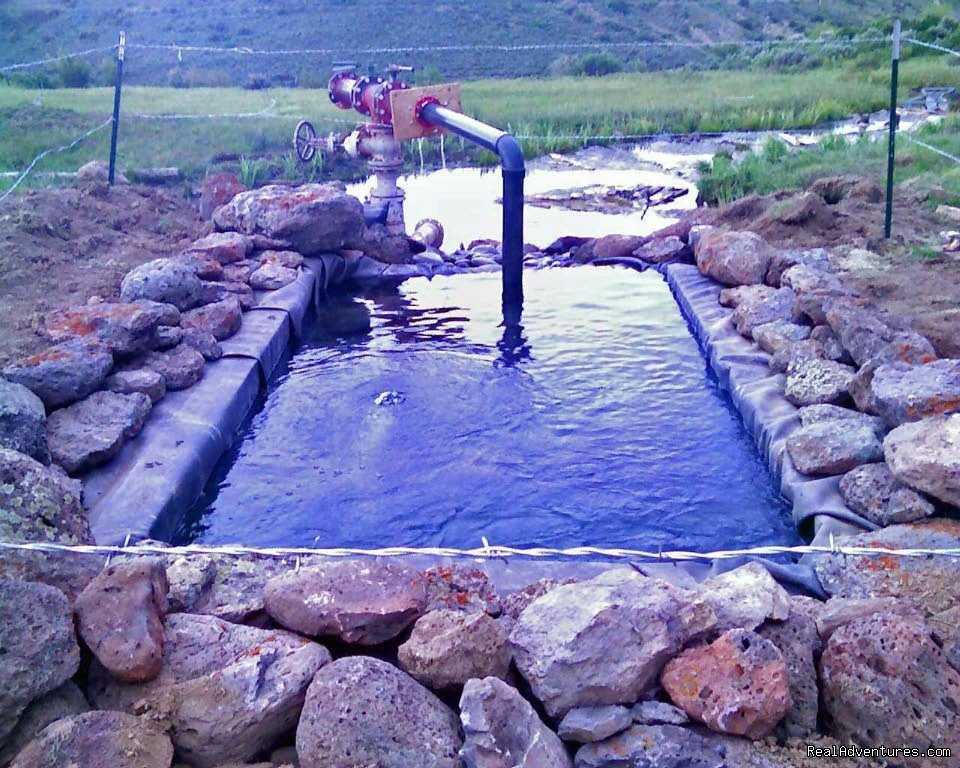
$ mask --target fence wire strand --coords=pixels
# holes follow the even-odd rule
[[[953,49],[936,44],[909,37],[902,38],[902,42],[909,43],[954,56],[960,57],[960,52]]]
[[[98,53],[111,52],[116,50],[117,46],[113,45],[65,54],[53,57],[31,61],[0,66],[0,72],[11,71],[49,64],[76,58],[93,55]]]
[[[901,135],[903,139],[910,143],[918,146],[936,154],[957,164],[960,164],[960,157],[947,152],[927,143],[915,138],[908,133],[905,132],[899,135]]]

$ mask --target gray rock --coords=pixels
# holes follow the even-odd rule
[[[843,347],[839,338],[829,325],[817,325],[810,331],[810,338],[820,343],[824,348],[826,358],[832,360],[849,364],[853,362]]]
[[[916,521],[931,516],[934,512],[934,506],[919,494],[897,481],[893,476],[885,462],[881,462],[858,467],[844,475],[840,484],[840,492],[847,506],[870,521],[882,526]]]
[[[251,287],[256,290],[276,290],[295,281],[298,275],[297,270],[291,269],[276,263],[268,263],[258,268],[250,275],[249,282]]]
[[[501,599],[502,615],[507,618],[516,620],[529,605],[552,590],[560,586],[577,582],[575,578],[567,578],[562,580],[543,578],[505,596]]]
[[[15,728],[0,747],[0,766],[6,767],[19,752],[45,728],[54,721],[89,711],[90,707],[80,690],[71,680],[59,687],[37,699],[25,709]]]
[[[340,659],[326,666],[317,673],[309,687],[296,733],[296,746],[301,768],[353,768],[375,764],[379,768],[458,768],[461,764],[458,755],[462,742],[457,716],[435,696],[406,674],[386,662],[369,657],[355,656]]]
[[[253,238],[234,232],[215,232],[194,242],[183,253],[195,253],[224,264],[234,263],[243,260],[252,252],[254,245]]]
[[[310,636],[332,636],[349,643],[364,645],[377,645],[395,637],[422,615],[426,607],[426,582],[421,572],[393,563],[369,561],[344,561],[306,568],[274,577],[267,583],[264,596],[266,610],[282,626]]]
[[[929,617],[928,622],[934,632],[935,639],[941,644],[944,655],[949,664],[960,673],[960,605],[952,608]]]
[[[558,736],[566,742],[587,743],[600,741],[623,731],[632,726],[634,719],[631,710],[619,705],[608,705],[604,706],[577,708],[569,711],[558,724]]]
[[[776,293],[776,289],[766,285],[758,284],[756,285],[745,285],[725,288],[721,290],[718,299],[721,306],[734,308],[738,307],[741,303],[750,302],[758,302],[767,299]]]
[[[239,330],[242,320],[242,310],[239,302],[236,298],[230,297],[217,302],[208,304],[198,308],[183,313],[182,324],[185,329],[193,329],[209,333],[218,341],[226,339],[233,335]]]
[[[46,414],[43,402],[31,391],[26,387],[0,378],[0,448],[11,449],[27,455],[45,464],[49,464],[50,460],[45,431]]]
[[[140,718],[125,713],[92,711],[58,720],[46,727],[18,756],[12,764],[12,768],[49,768],[53,766],[82,766],[86,768],[170,768],[174,750],[169,738],[154,725]]]
[[[213,219],[217,229],[264,235],[268,237],[287,241],[293,249],[307,255],[354,246],[360,242],[364,233],[363,208],[359,200],[346,194],[338,184],[307,184],[294,188],[273,185],[239,193],[228,203],[215,211]]]
[[[163,378],[167,391],[175,391],[185,389],[196,383],[201,377],[205,360],[203,355],[187,343],[183,343],[168,351],[155,351],[134,360],[131,364],[130,368],[147,368],[160,374]]]
[[[85,397],[100,387],[113,367],[113,355],[104,347],[86,340],[75,340],[61,343],[33,356],[16,361],[2,369],[2,376],[12,382],[25,386],[40,398],[48,409],[62,407]]]
[[[223,280],[219,281],[204,281],[201,296],[201,304],[211,304],[228,300],[234,300],[238,302],[242,310],[246,311],[256,306],[257,300],[253,290],[246,282]]]
[[[883,458],[883,447],[874,430],[866,426],[854,426],[854,422],[842,420],[832,420],[804,426],[787,437],[787,450],[797,469],[806,475],[836,475],[848,472],[859,465],[878,461]]]
[[[331,660],[327,649],[288,632],[247,627],[206,616],[175,614],[166,617],[161,675],[148,683],[126,684],[118,682],[96,662],[91,669],[88,695],[98,708],[141,713],[169,727],[179,756],[191,765],[208,768],[230,762],[243,762],[272,747],[296,724],[311,680],[319,669]]]
[[[854,598],[834,597],[824,603],[816,618],[817,630],[823,644],[827,643],[836,630],[848,624],[877,614],[900,615],[913,619],[924,620],[918,607],[907,599],[888,596],[872,598]]]
[[[91,339],[118,355],[127,356],[144,352],[156,347],[158,328],[174,326],[179,322],[179,313],[175,306],[149,301],[138,301],[133,303],[100,303],[88,304],[47,314],[42,319],[42,334],[56,344],[77,339]]]
[[[101,664],[119,681],[131,683],[145,682],[157,677],[161,668],[164,637],[162,619],[168,608],[167,597],[168,585],[163,560],[142,557],[110,565],[90,582],[76,600],[75,609],[80,635]]]
[[[465,687],[460,702],[461,718],[465,739],[460,754],[466,768],[573,768],[573,763],[559,737],[545,725],[531,706],[515,689],[496,678],[471,679]]]
[[[205,361],[214,361],[220,359],[223,354],[222,348],[214,336],[208,332],[197,329],[188,329],[184,331],[182,339],[184,345],[188,346],[200,353]]]
[[[960,717],[957,704],[960,700],[960,674],[948,664],[929,627],[920,620],[889,614],[876,614],[870,617],[849,623],[833,633],[820,660],[825,717],[829,730],[843,740],[863,745],[905,744],[922,749],[932,747],[960,749]]]
[[[816,573],[825,590],[834,598],[858,598],[895,597],[920,607],[926,615],[942,612],[957,605],[957,585],[960,581],[960,563],[956,558],[936,557],[905,557],[883,554],[868,556],[832,554],[822,554],[811,557]],[[837,543],[845,546],[870,548],[942,550],[960,548],[960,522],[948,519],[936,519],[922,522],[889,526],[878,531],[843,538]]]
[[[829,404],[817,404],[803,407],[799,409],[798,414],[804,427],[816,424],[838,421],[844,421],[848,427],[866,427],[871,429],[881,438],[886,432],[885,425],[880,418],[851,409]]]
[[[120,299],[126,303],[144,299],[173,305],[182,311],[190,309],[200,303],[200,295],[202,288],[201,280],[190,265],[176,259],[163,258],[150,261],[131,270],[123,279],[120,290]]]
[[[908,486],[954,506],[960,505],[960,413],[930,417],[918,422],[907,423],[890,432],[884,442],[884,456],[894,478]]]
[[[689,723],[689,718],[682,709],[666,702],[652,701],[640,701],[630,709],[634,722],[646,725],[683,725]]]
[[[302,255],[296,251],[284,250],[267,250],[260,253],[257,257],[259,265],[276,264],[294,270],[300,268],[303,264],[304,259]]]
[[[781,287],[783,274],[792,267],[803,264],[823,272],[831,271],[829,255],[822,247],[806,250],[787,249],[783,250],[775,250],[771,258],[765,280],[767,284],[777,288]]]
[[[658,265],[689,259],[690,251],[688,247],[679,237],[673,236],[663,238],[655,238],[648,241],[633,251],[633,255],[646,263]]]
[[[724,751],[718,746],[694,731],[671,725],[636,725],[626,731],[601,742],[585,745],[578,750],[575,757],[575,768],[730,768],[724,758]]]
[[[61,686],[76,673],[80,662],[80,655],[74,632],[72,613],[66,596],[56,588],[43,584],[0,579],[0,647],[3,651],[0,667],[0,743],[4,743],[27,706],[40,697]]]
[[[885,323],[876,313],[862,307],[855,298],[841,296],[832,298],[824,304],[825,318],[857,365],[862,366],[872,360],[887,362],[903,362],[916,365],[930,362],[936,358],[936,353],[929,341],[915,333],[895,330]]]
[[[507,641],[507,633],[501,623],[484,613],[441,610],[425,614],[416,622],[409,639],[398,649],[398,660],[401,668],[427,687],[439,691],[461,687],[472,678],[495,677],[506,680],[510,666],[511,656]]]
[[[737,628],[754,629],[769,619],[783,621],[790,615],[790,604],[789,595],[773,578],[762,564],[752,562],[703,581],[698,591],[701,598],[710,606],[717,618],[716,631],[720,632]]]
[[[787,378],[785,392],[786,399],[798,407],[817,404],[840,404],[849,400],[849,388],[851,380],[856,372],[853,368],[833,361],[802,357],[793,358],[787,369]]]
[[[148,396],[154,404],[164,397],[166,389],[163,377],[155,371],[148,369],[118,370],[106,380],[105,384],[108,391],[120,394],[132,394],[139,393]]]
[[[763,283],[773,252],[772,248],[757,234],[745,231],[735,232],[713,231],[700,238],[695,247],[695,256],[697,265],[701,272],[726,285],[746,285]]]
[[[787,737],[803,737],[816,732],[819,702],[819,692],[816,662],[820,655],[822,648],[816,622],[809,612],[800,608],[802,602],[811,599],[795,597],[790,614],[785,621],[778,623],[767,623],[756,630],[759,635],[770,642],[780,651],[786,665],[790,692],[791,704],[780,726]]]
[[[183,339],[184,330],[179,326],[159,326],[154,333],[154,348],[158,350],[167,350],[179,344]]]
[[[390,264],[399,264],[408,263],[411,259],[412,254],[407,237],[403,234],[392,234],[383,224],[372,224],[363,233],[361,242],[358,247],[369,257],[377,261]]]
[[[557,587],[529,605],[520,615],[510,637],[516,665],[551,717],[559,717],[574,707],[633,703],[654,688],[663,665],[687,643],[713,629],[717,620],[711,608],[696,594],[627,569],[614,569],[587,581]]]
[[[72,475],[79,474],[107,462],[117,454],[126,442],[134,438],[142,429],[149,415],[152,405],[150,398],[140,393],[125,395],[107,391],[100,391],[66,408],[55,411],[50,415],[47,426],[48,442],[53,460]]]
[[[752,327],[751,335],[761,349],[771,354],[794,342],[804,340],[810,336],[811,330],[809,326],[800,325],[788,320],[779,320]]]
[[[758,326],[778,321],[789,322],[797,318],[794,307],[796,295],[790,288],[781,288],[768,297],[761,299],[746,299],[740,302],[734,311],[732,318],[736,328],[741,335],[752,338],[753,329]]]
[[[842,295],[850,292],[839,277],[828,268],[827,269],[809,264],[800,263],[786,270],[782,275],[780,283],[782,287],[790,288],[798,294],[823,293]]]
[[[876,368],[870,385],[873,397],[872,402],[878,414],[891,426],[917,421],[925,417],[960,411],[960,360],[937,360],[926,364],[917,366],[900,363],[885,364]]]
[[[796,369],[803,361],[814,360],[829,360],[826,350],[821,342],[809,339],[785,343],[773,353],[769,365],[772,371],[778,373],[786,373],[792,366]]]

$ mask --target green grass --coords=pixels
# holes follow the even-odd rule
[[[464,111],[519,135],[548,137],[523,141],[527,156],[571,149],[591,141],[582,137],[621,134],[673,133],[806,127],[883,107],[889,98],[886,67],[873,69],[844,65],[798,73],[676,71],[620,74],[599,78],[534,78],[472,81],[463,84]],[[258,178],[318,175],[317,167],[297,167],[291,160],[291,137],[296,121],[305,117],[314,121],[320,133],[345,130],[359,122],[359,115],[334,109],[323,90],[283,89],[252,91],[236,88],[189,89],[129,87],[124,90],[118,161],[120,168],[177,166],[194,178],[218,166],[217,157],[232,157],[225,166],[240,171],[240,157]],[[0,170],[20,170],[41,150],[66,142],[109,116],[112,108],[112,88],[37,90],[0,86]],[[905,60],[901,69],[901,99],[920,85],[955,84],[960,70],[943,56]],[[103,131],[73,150],[44,158],[37,171],[73,170],[93,158],[107,159],[110,131]],[[269,110],[273,118],[146,120],[133,117],[134,113],[191,115],[251,113]],[[447,159],[492,163],[493,157],[476,152],[461,140],[447,138]],[[362,165],[327,164],[321,175],[326,178],[363,173]],[[439,162],[438,141],[423,142],[426,164]],[[410,168],[420,164],[416,143],[407,143],[405,150]]]

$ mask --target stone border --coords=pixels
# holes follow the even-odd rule
[[[812,527],[813,545],[829,546],[831,537],[876,530],[880,527],[856,514],[846,506],[839,492],[840,477],[813,478],[798,472],[786,450],[786,441],[790,434],[801,427],[797,409],[783,395],[785,377],[770,370],[768,364],[771,356],[739,334],[732,322],[733,310],[720,306],[719,295],[724,286],[711,278],[701,274],[697,266],[677,263],[657,267],[663,274],[722,388],[729,393],[747,430],[753,437],[784,497],[793,504],[793,519],[799,530]]]

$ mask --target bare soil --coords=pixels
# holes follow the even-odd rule
[[[93,185],[36,190],[12,196],[0,205],[0,365],[40,350],[48,344],[34,332],[39,315],[47,311],[83,303],[95,295],[107,300],[116,296],[123,276],[136,265],[177,252],[199,236],[203,225],[195,206],[180,191],[126,184],[111,187]]]

